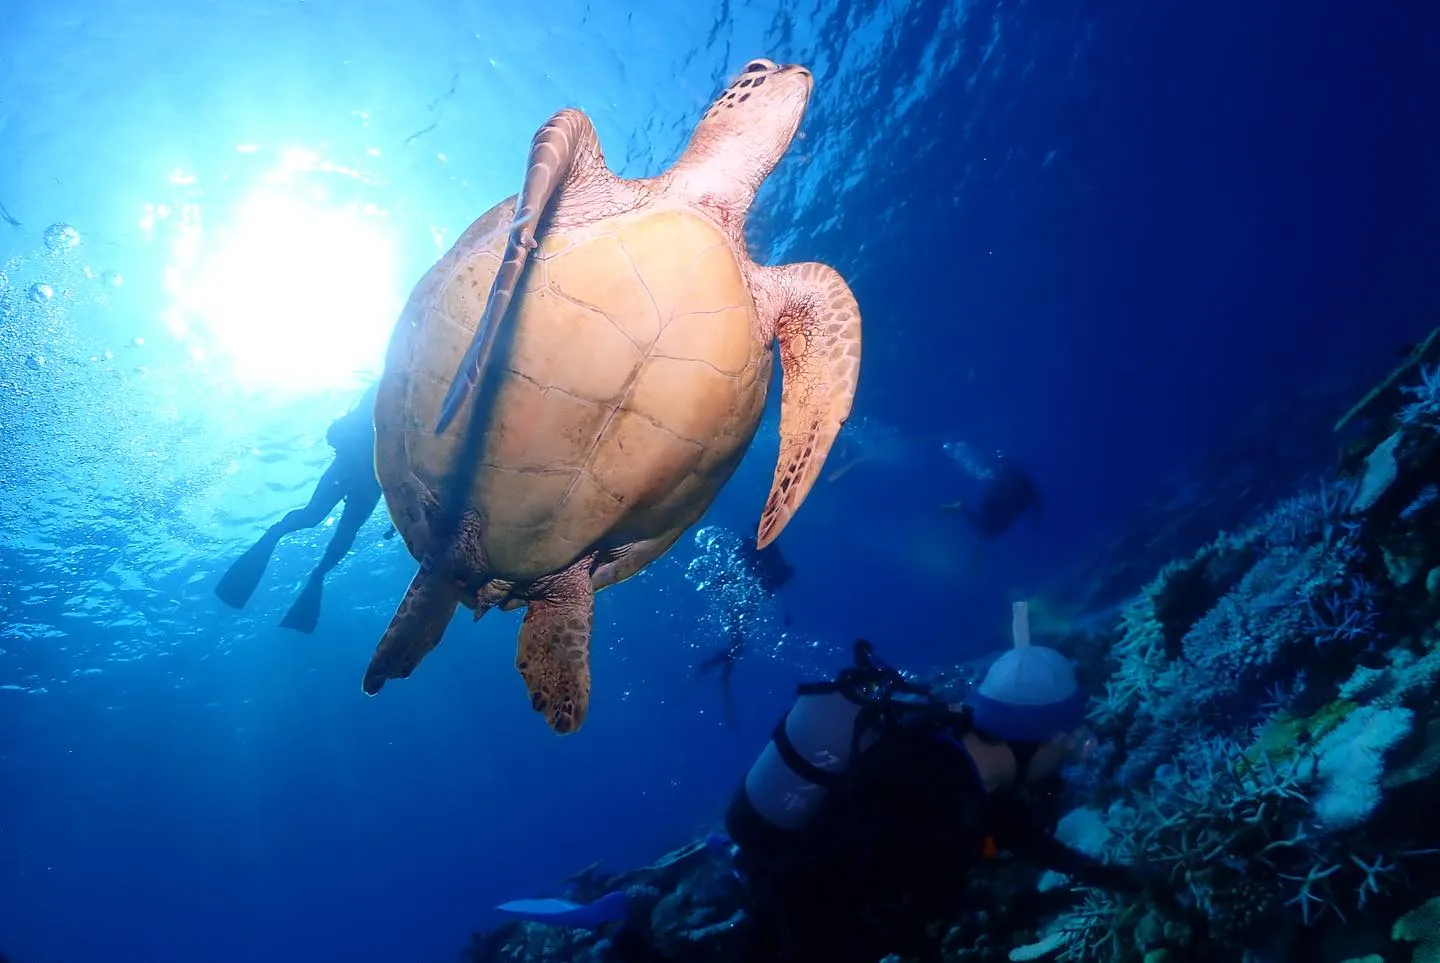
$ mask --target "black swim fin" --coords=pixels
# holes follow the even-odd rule
[[[280,623],[281,627],[312,635],[317,625],[320,612],[323,590],[323,577],[311,575],[300,595]]]
[[[214,592],[221,601],[235,609],[243,609],[253,594],[280,539],[267,533],[233,563],[215,586]]]

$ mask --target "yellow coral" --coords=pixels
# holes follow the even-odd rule
[[[1242,774],[1264,756],[1274,763],[1287,762],[1304,745],[1310,745],[1323,738],[1339,726],[1357,706],[1354,701],[1338,699],[1327,704],[1308,717],[1298,718],[1284,711],[1277,713],[1262,730],[1254,744],[1247,749],[1239,763],[1238,771]]]

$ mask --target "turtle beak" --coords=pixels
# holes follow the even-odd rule
[[[802,76],[809,87],[813,88],[813,75],[809,69],[802,65],[794,64],[781,66],[777,72],[782,75],[798,75]]]

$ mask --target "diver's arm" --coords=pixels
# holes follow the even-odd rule
[[[1013,853],[1042,867],[1071,877],[1084,885],[1106,889],[1134,892],[1144,888],[1144,881],[1131,867],[1104,862],[1061,842],[1035,818],[1027,805],[1016,796],[998,801],[992,808],[992,831],[997,847]]]

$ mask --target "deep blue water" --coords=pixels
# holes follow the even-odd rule
[[[687,839],[714,818],[799,677],[828,674],[857,634],[915,667],[961,659],[1003,644],[1007,600],[1078,567],[1156,486],[1232,432],[1251,410],[1336,374],[1383,369],[1393,349],[1435,323],[1440,252],[1440,72],[1432,53],[1440,12],[1433,4],[1243,3],[737,3],[624,6],[327,2],[113,3],[13,0],[0,8],[0,201],[17,226],[0,226],[0,750],[0,949],[16,961],[450,960],[496,901],[541,892],[596,858],[626,866]],[[863,462],[814,491],[781,542],[801,573],[784,593],[790,633],[739,669],[740,725],[725,729],[716,692],[686,679],[716,639],[715,609],[685,576],[694,540],[599,601],[591,719],[580,734],[560,740],[531,712],[512,663],[517,614],[456,626],[413,678],[366,700],[359,675],[415,567],[378,512],[330,583],[321,631],[305,639],[274,628],[329,535],[312,531],[286,542],[250,609],[237,617],[210,593],[218,573],[270,522],[303,499],[329,458],[323,431],[376,369],[395,313],[414,281],[472,219],[517,187],[533,128],[566,103],[591,113],[615,170],[631,177],[661,170],[726,77],[755,55],[811,65],[818,82],[804,134],[759,199],[750,232],[759,260],[828,260],[849,277],[865,313],[865,366],[855,412],[831,463]],[[1034,471],[1047,497],[1044,524],[1017,531],[969,572],[970,542],[932,511],[961,483],[941,444],[1006,449]],[[743,530],[754,525],[774,464],[775,416],[705,522]],[[49,251],[47,227],[73,225],[83,243]]]

